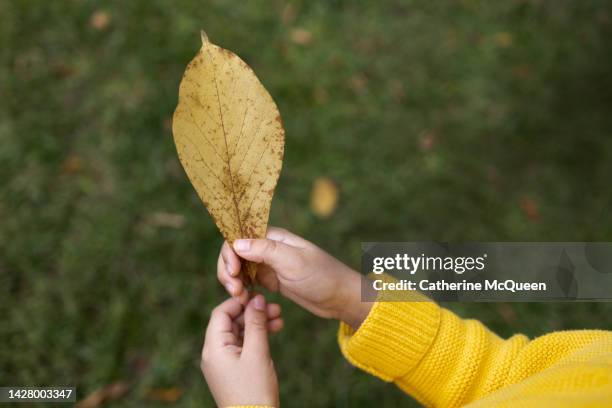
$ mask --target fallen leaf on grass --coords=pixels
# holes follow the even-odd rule
[[[509,305],[504,303],[501,303],[497,305],[497,309],[506,324],[511,325],[516,324],[517,320],[517,316],[515,310],[512,306]]]
[[[164,212],[155,212],[150,215],[147,221],[148,224],[154,227],[167,227],[172,228],[179,229],[183,227],[185,223],[185,218],[183,215]]]
[[[314,99],[317,104],[323,104],[327,102],[329,98],[329,95],[326,89],[322,87],[318,86],[316,86],[313,91],[313,95]]]
[[[365,75],[359,73],[354,75],[349,78],[348,83],[349,87],[354,93],[359,95],[364,93],[367,89],[368,81]]]
[[[261,238],[265,237],[273,193],[281,170],[284,151],[284,130],[276,104],[250,67],[235,54],[211,43],[202,31],[202,48],[188,65],[179,88],[179,100],[172,122],[174,139],[180,160],[189,178],[224,237],[230,243],[239,238]],[[247,284],[254,283],[256,275],[256,265],[247,261],[245,267]]]
[[[292,23],[296,18],[297,14],[297,12],[295,8],[292,4],[288,3],[282,8],[280,15],[283,24],[288,25]]]
[[[307,45],[311,43],[313,37],[311,32],[305,29],[301,28],[296,28],[292,30],[291,29],[290,35],[291,41],[296,44],[303,45]]]
[[[311,199],[310,203],[312,212],[316,215],[323,218],[329,217],[335,210],[337,206],[339,193],[336,185],[330,178],[322,177],[315,180],[311,193]]]
[[[98,10],[92,14],[90,21],[92,27],[97,30],[103,30],[109,26],[110,20],[110,15],[106,11]]]
[[[494,35],[494,40],[495,44],[501,48],[506,48],[512,45],[513,41],[512,35],[510,33],[506,32],[499,32]]]
[[[125,395],[128,392],[129,388],[128,384],[124,381],[117,381],[101,388],[93,392],[76,404],[76,408],[94,408],[98,407],[105,402],[118,399]]]
[[[61,174],[73,174],[77,173],[81,170],[83,166],[83,162],[80,156],[74,154],[69,156],[63,163],[61,167]]]
[[[151,400],[172,403],[177,401],[180,399],[184,392],[181,388],[175,387],[166,388],[152,389],[147,393],[147,398]]]
[[[529,79],[532,75],[532,69],[530,65],[526,64],[520,64],[513,66],[511,69],[512,75],[518,79],[524,80]]]
[[[425,152],[430,152],[434,147],[436,143],[437,139],[437,135],[435,131],[427,130],[423,130],[419,135],[419,144],[421,149]]]
[[[538,221],[540,217],[540,213],[539,208],[537,204],[531,197],[527,196],[523,196],[521,199],[520,206],[523,213],[529,221]]]
[[[395,102],[400,103],[406,100],[406,92],[403,84],[400,80],[396,79],[390,80],[388,85],[391,96]]]

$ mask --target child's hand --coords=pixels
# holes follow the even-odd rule
[[[282,327],[279,304],[266,304],[263,295],[257,295],[248,303],[244,312],[241,304],[235,299],[228,299],[213,310],[208,326],[202,352],[201,369],[216,402],[221,407],[243,405],[255,405],[278,406],[278,384],[273,362],[270,356],[267,331],[279,331]]]
[[[218,278],[230,295],[245,303],[249,296],[242,283],[239,256],[247,260],[259,263],[257,279],[260,284],[271,291],[277,291],[320,317],[341,319],[357,329],[368,313],[372,304],[360,302],[360,275],[315,245],[283,229],[269,228],[266,239],[257,239],[237,240],[232,248],[227,242],[223,245],[218,262]]]

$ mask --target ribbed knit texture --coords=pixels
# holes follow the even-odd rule
[[[427,301],[419,302],[377,302],[367,318],[356,332],[345,324],[341,324],[338,337],[341,350],[347,359],[356,366],[387,381],[392,381],[427,407],[454,407],[467,405],[475,407],[612,407],[612,332],[595,330],[556,332],[531,340],[521,334],[504,341],[476,320],[462,320],[451,312]]]
[[[223,407],[226,408],[276,408],[272,406],[262,405],[241,405],[239,406],[233,406]]]

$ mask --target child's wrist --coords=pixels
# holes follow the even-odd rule
[[[360,327],[362,323],[367,317],[374,303],[372,302],[363,301],[361,290],[361,275],[356,272],[352,271],[345,285],[343,285],[344,291],[343,296],[340,296],[341,300],[337,314],[338,319],[349,325],[356,330]]]

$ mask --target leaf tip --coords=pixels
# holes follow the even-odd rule
[[[203,30],[201,30],[200,33],[203,46],[205,46],[208,42],[209,44],[209,39],[205,31]]]

